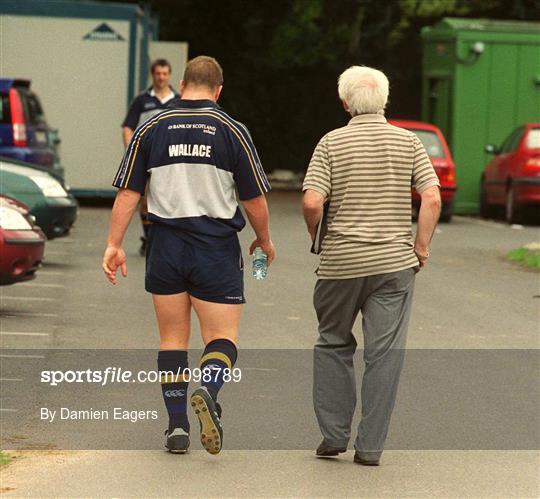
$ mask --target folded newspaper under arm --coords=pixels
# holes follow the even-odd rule
[[[328,200],[324,205],[323,209],[323,213],[320,221],[317,227],[316,235],[311,247],[311,253],[318,254],[321,252],[323,240],[326,235],[327,231],[327,223],[329,204]]]

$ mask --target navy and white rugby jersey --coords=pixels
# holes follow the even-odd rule
[[[149,119],[169,107],[173,100],[178,98],[179,94],[170,87],[170,94],[162,101],[156,96],[153,87],[150,87],[139,95],[132,101],[125,119],[122,124],[122,127],[127,127],[134,130]]]
[[[188,100],[176,99],[174,107],[153,117],[137,129],[125,153],[113,183],[115,187],[133,190],[143,194],[148,181],[148,221],[174,227],[203,241],[210,241],[217,237],[228,237],[240,231],[245,225],[245,220],[239,208],[236,197],[236,189],[240,200],[249,200],[269,191],[270,187],[250,135],[246,127],[228,116],[217,104],[209,100]]]

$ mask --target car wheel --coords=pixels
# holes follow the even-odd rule
[[[509,185],[506,196],[505,211],[505,219],[509,224],[513,224],[520,223],[522,219],[522,213],[521,206],[516,202],[515,197],[515,192],[513,186]]]
[[[494,215],[494,210],[493,206],[488,203],[487,198],[487,191],[484,179],[482,179],[480,190],[480,214],[482,218],[492,218]]]
[[[453,201],[449,201],[445,203],[443,203],[440,216],[439,221],[443,223],[450,223],[452,218],[453,212]]]

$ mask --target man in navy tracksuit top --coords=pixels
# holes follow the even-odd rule
[[[170,63],[165,59],[158,59],[151,64],[152,86],[137,96],[131,103],[127,114],[122,124],[122,136],[125,148],[129,145],[136,129],[152,117],[168,108],[171,102],[180,96],[170,85],[171,71],[172,69]],[[147,206],[146,197],[143,196],[140,203],[140,216],[143,227],[144,236],[141,239],[140,255],[144,255],[146,250],[147,238],[150,223],[147,218]]]
[[[249,253],[259,246],[267,254],[269,265],[275,256],[268,225],[268,209],[264,195],[270,188],[249,133],[243,125],[229,117],[217,104],[223,82],[222,69],[214,58],[202,56],[189,61],[180,85],[182,98],[174,102],[174,106],[150,119],[136,131],[126,151],[113,184],[119,189],[113,209],[107,247],[103,260],[103,268],[109,280],[116,284],[116,271],[120,266],[123,276],[127,274],[126,257],[122,247],[122,240],[140,197],[147,186],[150,228],[147,252],[145,287],[152,295],[160,332],[159,371],[175,373],[161,376],[162,392],[169,416],[166,447],[172,452],[185,453],[189,445],[189,425],[186,413],[188,379],[181,374],[188,368],[187,350],[189,342],[191,306],[197,314],[205,347],[200,363],[201,368],[212,373],[191,396],[190,401],[200,421],[201,442],[208,452],[216,455],[222,448],[221,408],[217,402],[217,394],[233,368],[237,356],[236,343],[240,317],[244,302],[243,261],[237,233],[246,225],[236,199],[236,190],[256,235]]]

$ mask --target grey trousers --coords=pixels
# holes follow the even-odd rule
[[[315,287],[314,304],[319,322],[319,337],[314,349],[314,381],[313,390],[314,408],[321,432],[327,444],[336,447],[347,447],[351,433],[351,425],[356,403],[357,394],[353,358],[357,345],[352,329],[357,316],[361,311],[364,342],[364,359],[365,367],[361,390],[362,416],[354,446],[363,459],[378,459],[382,453],[388,430],[404,358],[407,331],[411,307],[416,269],[410,268],[397,272],[350,279],[328,280],[318,280]]]

